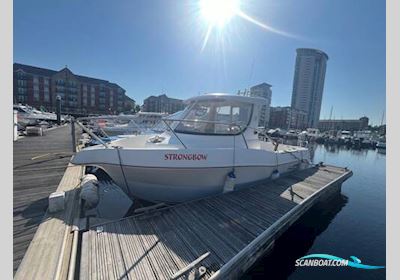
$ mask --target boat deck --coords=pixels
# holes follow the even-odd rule
[[[45,131],[45,136],[33,136],[21,138],[13,143],[13,269],[15,273],[47,209],[49,194],[55,191],[66,169],[72,153],[71,130],[70,126],[63,126],[57,128]]]
[[[332,193],[340,191],[341,183],[352,175],[351,170],[330,166],[319,166],[308,170],[298,171],[282,178],[239,191],[219,195],[166,208],[95,226],[82,234],[81,255],[79,273],[81,279],[171,279],[174,274],[183,269],[207,252],[211,254],[201,262],[206,271],[202,279],[226,279],[237,278],[255,263],[258,258],[272,249],[274,242],[280,235],[312,206]]]

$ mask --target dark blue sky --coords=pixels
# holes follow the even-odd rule
[[[328,118],[332,105],[334,118],[356,118],[367,115],[375,125],[380,123],[385,104],[385,1],[381,0],[290,0],[282,1],[264,0],[241,1],[241,11],[268,25],[294,35],[289,37],[269,32],[237,16],[231,19],[222,31],[212,33],[206,46],[202,51],[203,40],[208,26],[198,12],[197,1],[147,0],[136,1],[130,0],[107,1],[103,0],[46,0],[14,0],[14,61],[58,70],[67,65],[74,73],[106,79],[117,83],[127,90],[127,94],[141,104],[144,98],[150,95],[165,93],[169,96],[183,99],[205,92],[234,92],[264,81],[273,85],[272,105],[290,105],[296,48],[303,47],[317,48],[326,52],[329,56],[321,114],[321,118]]]

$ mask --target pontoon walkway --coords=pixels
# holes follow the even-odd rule
[[[71,127],[68,125],[45,131],[45,136],[38,136],[26,137],[14,142],[13,147],[13,268],[15,273],[37,229],[40,224],[47,209],[49,194],[55,191],[67,167],[72,154]]]
[[[234,279],[239,277],[263,254],[272,249],[274,242],[280,235],[312,206],[332,193],[340,191],[341,183],[352,175],[351,170],[330,166],[320,166],[304,171],[298,171],[289,176],[265,184],[261,184],[245,190],[224,194],[163,209],[96,226],[83,233],[82,240],[79,279],[170,279],[179,278],[183,271],[191,267],[202,265],[203,279]]]

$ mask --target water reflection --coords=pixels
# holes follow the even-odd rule
[[[335,217],[348,202],[348,198],[344,195],[337,193],[327,200],[320,202],[312,207],[305,215],[292,226],[276,241],[275,246],[271,254],[263,258],[252,268],[249,271],[242,279],[248,280],[251,279],[286,279],[292,274],[295,269],[295,260],[307,254],[317,236],[324,232]]]
[[[331,154],[335,154],[337,155],[342,152],[346,152],[350,154],[350,155],[361,156],[367,156],[367,154],[371,151],[375,151],[372,149],[357,149],[345,146],[333,145],[326,145],[311,143],[313,144],[309,144],[308,149],[309,147],[311,159],[314,160],[316,150],[319,150],[320,154],[322,152],[326,152]],[[385,154],[385,150],[384,152],[380,152],[378,148],[377,150],[379,154],[380,153]]]
[[[369,148],[371,149],[365,148],[355,147],[345,146],[347,145],[327,144],[318,144],[314,142],[310,143],[309,142],[307,148],[308,146],[310,153],[311,159],[314,160],[315,152],[317,150],[319,150],[319,152],[325,152],[333,154],[338,154],[343,151],[348,152],[352,155],[359,156],[365,156],[367,155],[369,151],[375,151],[375,149]],[[298,146],[299,144],[297,139],[283,139],[280,141],[284,144]],[[386,149],[376,149],[378,153],[382,154],[386,154]]]
[[[386,155],[375,149],[354,149],[341,146],[310,145],[314,164],[321,161],[325,163],[348,168],[352,170],[354,175],[342,185],[342,195],[333,202],[327,203],[325,207],[314,208],[284,235],[278,241],[272,256],[263,258],[260,262],[251,269],[244,279],[359,279],[385,279],[385,270],[378,270],[370,271],[355,269],[319,268],[303,268],[295,269],[295,259],[310,253],[327,253],[342,257],[357,256],[364,262],[379,265],[384,265],[386,261],[385,254],[385,243],[386,225],[385,212],[386,190]]]

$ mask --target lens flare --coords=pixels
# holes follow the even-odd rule
[[[240,0],[199,0],[197,8],[201,16],[207,25],[205,31],[201,50],[203,51],[207,45],[212,33],[216,32],[219,34],[218,38],[222,38],[224,37],[223,33],[226,33],[225,26],[231,21],[233,17],[237,17],[241,19],[249,22],[267,31],[283,36],[292,38],[299,39],[299,37],[295,35],[289,33],[275,28],[251,16],[244,12]]]
[[[231,20],[231,18],[235,16],[240,10],[240,2],[237,0],[200,0],[200,10],[202,15],[209,24],[221,28]]]

